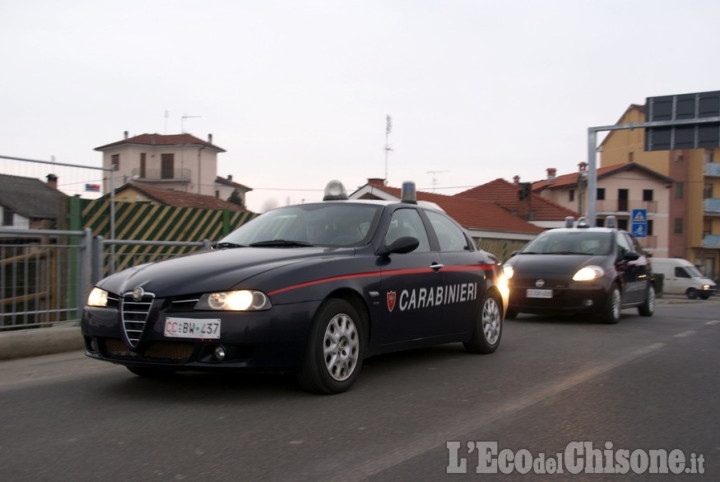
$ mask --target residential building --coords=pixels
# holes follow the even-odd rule
[[[246,211],[245,207],[219,198],[198,194],[150,187],[143,184],[133,181],[122,186],[115,191],[115,202],[133,202],[165,205],[179,207],[184,207],[208,209],[224,209],[232,211]]]
[[[49,173],[46,183],[38,179],[4,174],[0,174],[0,216],[3,228],[30,229],[55,229],[60,207],[59,200],[69,197],[57,189],[57,176]]]
[[[597,226],[603,226],[607,216],[615,216],[618,228],[631,232],[633,224],[631,217],[633,210],[645,210],[646,218],[645,231],[633,233],[646,251],[657,257],[669,257],[669,247],[668,214],[670,206],[672,179],[634,162],[597,168],[596,204]],[[581,162],[577,172],[558,176],[555,168],[547,168],[547,179],[533,183],[532,190],[544,198],[571,209],[575,208],[580,212],[587,212],[587,163]]]
[[[642,165],[673,180],[668,216],[668,257],[678,257],[688,259],[710,277],[717,278],[720,274],[720,148],[708,149],[695,149],[645,152],[644,147],[645,128],[611,131],[600,145],[600,167],[632,162]],[[618,120],[618,124],[646,122],[645,107],[641,105],[631,105]]]
[[[542,197],[532,192],[532,183],[521,183],[519,176],[515,176],[513,184],[503,179],[498,179],[457,194],[454,197],[490,202],[498,205],[514,216],[521,218],[529,223],[544,229],[564,227],[567,217],[579,218],[579,213],[571,206],[564,206]]]
[[[225,178],[217,177],[217,155],[227,151],[213,144],[212,134],[206,142],[187,133],[174,135],[146,134],[129,137],[126,130],[123,140],[94,148],[103,153],[103,168],[114,168],[113,183],[115,189],[131,181],[153,188],[205,195],[227,200],[233,195],[241,204],[245,205],[245,194],[252,189],[232,181],[232,175]],[[110,192],[110,177],[103,181],[103,192]]]

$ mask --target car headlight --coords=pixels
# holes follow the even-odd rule
[[[194,309],[203,310],[238,311],[257,311],[270,309],[272,305],[266,294],[256,290],[238,290],[232,291],[210,293],[202,295]]]
[[[88,306],[102,307],[106,307],[108,303],[108,292],[99,288],[95,287],[91,291],[88,296],[87,303]]]
[[[575,281],[589,281],[594,280],[600,278],[604,275],[604,271],[600,266],[591,265],[582,268],[575,273],[572,278]]]
[[[512,278],[514,274],[514,270],[512,266],[503,266],[503,271],[504,277],[508,280]]]

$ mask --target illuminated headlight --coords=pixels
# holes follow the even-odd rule
[[[571,278],[575,281],[589,281],[594,280],[600,278],[604,275],[604,271],[600,266],[591,265],[582,268],[574,274],[575,275]]]
[[[253,311],[266,310],[271,308],[271,304],[269,298],[263,292],[252,290],[239,290],[233,291],[211,293],[202,295],[195,308],[199,310],[247,311]]]
[[[99,288],[94,287],[89,294],[87,302],[87,306],[103,307],[107,307],[108,297],[108,292]]]
[[[514,273],[513,267],[507,266],[502,269],[498,278],[498,288],[503,298],[508,298],[510,290],[510,280]]]
[[[702,288],[703,291],[706,291],[710,289],[710,285],[703,285]]]

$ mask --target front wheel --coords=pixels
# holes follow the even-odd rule
[[[650,283],[646,291],[646,298],[644,302],[638,308],[639,314],[642,316],[652,316],[654,312],[655,292],[653,285]]]
[[[610,324],[617,324],[620,320],[622,299],[620,290],[617,285],[613,285],[609,293],[601,315],[603,322]]]
[[[307,344],[304,359],[298,375],[298,381],[303,388],[313,392],[331,394],[344,392],[354,383],[361,369],[365,349],[362,320],[356,309],[347,301],[339,299],[331,299],[322,304],[315,316]]]
[[[692,288],[690,288],[686,291],[686,295],[688,299],[696,299],[698,298],[698,294],[696,289]]]
[[[476,321],[471,339],[464,343],[466,350],[472,353],[477,353],[486,354],[493,353],[499,345],[502,333],[503,316],[502,315],[502,306],[500,301],[498,295],[492,292],[489,292],[484,295],[479,313]]]

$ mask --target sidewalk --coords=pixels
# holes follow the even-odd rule
[[[37,356],[75,350],[83,350],[84,342],[80,330],[80,326],[70,326],[30,329],[4,332],[0,332],[0,360]]]

